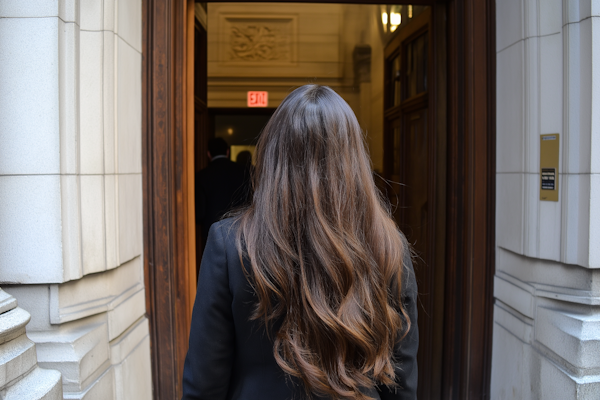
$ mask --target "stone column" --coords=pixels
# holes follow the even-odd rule
[[[528,399],[547,398],[574,399],[599,398],[600,391],[600,304],[600,3],[592,0],[552,0],[546,1],[516,0],[496,2],[497,52],[497,196],[495,302],[491,394],[493,399],[512,398]],[[540,134],[560,134],[560,162],[558,174],[559,200],[555,201],[540,201]]]
[[[0,5],[0,150],[0,283],[32,316],[26,332],[36,344],[38,361],[41,366],[59,370],[62,374],[65,398],[151,398],[151,382],[148,325],[145,315],[142,258],[141,96],[142,0],[59,0],[43,2],[4,0]]]

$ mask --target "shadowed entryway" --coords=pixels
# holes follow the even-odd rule
[[[391,32],[380,54],[371,53],[372,67],[376,56],[381,68],[382,101],[377,107],[370,97],[353,94],[359,121],[375,134],[373,114],[381,112],[380,148],[370,143],[375,173],[407,185],[387,192],[399,205],[395,216],[418,252],[421,305],[422,342],[419,362],[422,369],[420,387],[421,398],[481,398],[488,392],[491,343],[490,329],[492,300],[494,203],[494,90],[486,82],[494,82],[493,23],[493,2],[456,2],[431,3],[423,1],[418,6],[428,6],[427,11],[415,16],[421,23]],[[181,370],[187,346],[189,322],[195,291],[197,245],[193,206],[193,174],[207,162],[202,159],[203,144],[212,133],[208,125],[211,102],[211,55],[207,54],[208,69],[203,74],[203,33],[198,27],[195,2],[175,1],[162,3],[147,0],[144,4],[144,167],[145,265],[148,314],[150,318],[155,397],[168,399],[180,397]],[[236,66],[215,66],[225,76],[213,84],[220,87],[221,99],[225,99],[227,70]],[[242,21],[250,14],[230,12],[230,17]],[[365,49],[357,48],[357,60],[366,55]],[[264,90],[272,78],[263,86],[242,90]],[[358,80],[347,87],[369,84]],[[217,103],[214,108],[236,108]],[[218,3],[231,8],[234,3]],[[300,63],[292,59],[279,62]],[[203,77],[210,77],[204,87]]]

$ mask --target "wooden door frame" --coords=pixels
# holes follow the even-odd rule
[[[448,121],[446,255],[446,302],[445,306],[442,399],[476,399],[488,397],[491,366],[495,222],[495,5],[493,0],[414,0],[406,3],[444,7],[447,14],[447,117]],[[190,23],[193,19],[193,0],[143,0],[142,119],[144,246],[144,269],[147,316],[149,320],[154,399],[175,399],[180,397],[183,362],[187,348],[191,310],[195,294],[195,247],[193,176],[193,127],[189,124],[193,106],[189,100],[189,91],[193,86],[193,76],[190,72]],[[398,4],[398,1],[328,0],[341,3]]]
[[[194,158],[193,36],[194,14],[194,0],[142,0],[143,51],[142,56],[142,142],[144,273],[146,296],[146,312],[149,322],[153,387],[154,399],[176,399],[181,397],[181,381],[196,285],[195,261]]]
[[[442,394],[445,399],[471,399],[488,398],[490,393],[493,315],[493,278],[495,271],[495,191],[496,153],[496,91],[495,1],[490,0],[448,1],[448,124],[447,245],[446,292],[445,317]]]

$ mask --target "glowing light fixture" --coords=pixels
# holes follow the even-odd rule
[[[401,25],[402,21],[402,13],[405,6],[399,5],[381,5],[381,18],[382,26],[384,34],[389,34],[393,32]],[[410,10],[412,14],[412,6]]]
[[[228,135],[232,135],[233,134],[233,130],[232,128],[228,128],[227,131]]]
[[[401,14],[399,13],[392,12],[390,15],[390,31],[393,32],[394,32],[401,23]]]

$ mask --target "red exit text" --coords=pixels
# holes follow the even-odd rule
[[[268,91],[249,91],[247,94],[247,107],[268,107]]]

